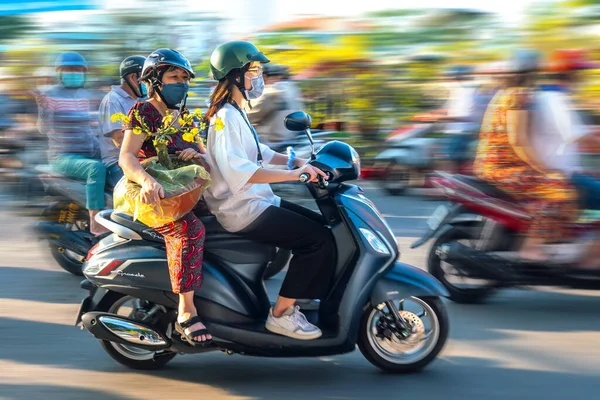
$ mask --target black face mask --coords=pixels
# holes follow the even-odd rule
[[[185,107],[185,102],[187,98],[187,94],[189,90],[189,84],[185,83],[176,83],[174,84],[162,84],[162,87],[157,91],[159,95],[165,104],[169,109],[181,109]]]

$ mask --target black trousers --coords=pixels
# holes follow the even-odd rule
[[[291,250],[293,255],[287,273],[280,291],[280,296],[288,298],[317,299],[324,298],[328,293],[335,268],[335,246],[332,234],[325,226],[322,216],[301,206],[282,200],[281,207],[271,206],[265,211],[249,226],[239,233],[255,241],[270,244],[280,248]]]

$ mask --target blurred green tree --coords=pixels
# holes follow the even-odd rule
[[[0,42],[5,42],[22,37],[36,30],[36,26],[29,17],[18,15],[11,15],[9,16],[0,16]]]

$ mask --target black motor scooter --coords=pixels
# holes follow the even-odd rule
[[[116,361],[136,369],[153,369],[162,367],[176,355],[220,350],[228,354],[275,357],[312,357],[348,353],[358,347],[371,363],[385,371],[404,372],[419,370],[434,360],[445,344],[449,330],[447,312],[440,298],[449,294],[433,276],[417,268],[397,261],[399,253],[394,235],[379,212],[359,187],[344,183],[359,177],[359,158],[355,150],[347,144],[335,141],[326,144],[311,158],[311,164],[323,170],[330,178],[308,186],[335,241],[337,253],[334,280],[327,296],[321,300],[318,311],[305,311],[307,319],[322,329],[324,335],[316,340],[304,341],[274,334],[265,329],[265,322],[271,305],[263,281],[263,272],[274,254],[274,248],[225,231],[213,217],[202,217],[207,231],[203,266],[204,286],[196,293],[195,302],[199,315],[214,338],[211,345],[193,347],[183,341],[173,327],[177,317],[178,297],[171,290],[164,245],[157,239],[154,231],[124,215],[103,211],[96,219],[114,233],[90,251],[90,257],[85,264],[83,287],[91,292],[82,303],[76,321],[100,340],[102,346]],[[310,116],[298,111],[285,118],[289,130],[305,130],[310,139]]]

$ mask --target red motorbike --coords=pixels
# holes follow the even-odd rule
[[[556,286],[583,289],[600,289],[600,270],[581,270],[575,267],[578,258],[598,237],[600,230],[600,216],[594,213],[583,214],[574,227],[574,236],[567,242],[552,245],[549,249],[553,251],[552,261],[541,264],[518,259],[516,251],[533,218],[526,210],[507,194],[487,183],[471,176],[448,174],[439,171],[430,181],[443,192],[450,202],[438,207],[427,221],[429,229],[422,238],[412,244],[411,249],[421,246],[431,239],[436,238],[428,257],[428,271],[442,283],[450,293],[450,300],[461,303],[474,303],[482,301],[501,288],[535,286]]]

